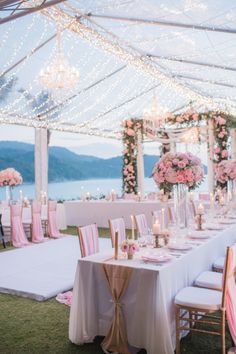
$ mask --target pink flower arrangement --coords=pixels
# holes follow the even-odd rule
[[[199,186],[203,179],[204,175],[203,166],[199,158],[190,153],[178,153],[174,154],[169,152],[162,156],[160,160],[156,163],[153,169],[152,175],[154,180],[159,187],[163,189],[171,191],[173,186],[177,184],[183,184],[187,185],[190,189],[194,189]]]
[[[133,255],[137,252],[139,251],[139,247],[137,243],[135,241],[131,240],[124,240],[121,245],[120,247],[121,247],[122,252],[132,255]]]
[[[215,174],[217,181],[218,181],[223,184],[227,182],[232,180],[236,180],[236,160],[222,160],[215,168]]]
[[[15,186],[21,184],[22,184],[23,180],[21,174],[13,168],[7,168],[7,169],[0,171],[0,186]]]

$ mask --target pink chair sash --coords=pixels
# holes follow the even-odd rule
[[[37,243],[42,242],[44,241],[44,237],[43,232],[41,218],[41,202],[37,201],[33,201],[32,204],[32,242]]]
[[[30,244],[26,237],[23,226],[21,217],[22,213],[22,209],[21,205],[15,204],[17,205],[10,205],[11,217],[11,224],[12,238],[12,242],[14,247],[22,247]]]
[[[56,218],[56,214],[57,202],[55,201],[49,201],[48,204],[48,232],[50,237],[57,238],[64,236],[59,230],[57,226]]]
[[[236,345],[236,287],[235,278],[236,256],[236,245],[230,247],[229,251],[228,268],[228,279],[226,287],[226,313],[230,332],[235,345]]]
[[[89,225],[79,228],[79,235],[80,239],[81,253],[82,257],[85,257],[95,253],[99,253],[99,236],[97,226],[96,224],[91,224],[93,225]]]
[[[135,220],[138,232],[140,236],[145,235],[147,235],[149,230],[148,231],[148,227],[147,220],[145,214],[141,214],[139,215],[135,215]]]
[[[119,244],[126,239],[126,236],[125,223],[123,218],[119,218],[115,219],[109,220],[110,230],[111,235],[112,247],[114,247],[115,243],[115,232],[118,231]]]

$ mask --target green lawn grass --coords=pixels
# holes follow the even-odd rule
[[[66,306],[60,304],[53,299],[43,302],[38,302],[34,300],[24,298],[0,293],[0,354],[71,354],[75,353],[82,354],[98,354],[103,353],[100,347],[101,337],[95,339],[94,343],[78,346],[72,344],[68,338],[68,329],[69,313],[70,309]],[[220,339],[215,336],[203,334],[193,334],[192,337],[188,336],[181,341],[181,353],[192,354],[220,354]],[[100,236],[105,237],[109,236],[109,231],[106,229],[99,229]],[[76,234],[76,229],[72,227],[65,232],[69,234]],[[231,346],[230,336],[227,333],[227,349]],[[140,354],[146,352],[141,350]],[[6,250],[10,250],[9,246]]]

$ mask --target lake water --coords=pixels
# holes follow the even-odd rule
[[[55,183],[49,183],[48,191],[49,193],[49,198],[60,200],[58,199],[67,200],[76,199],[80,198],[88,192],[94,197],[98,197],[102,195],[106,195],[110,193],[113,188],[120,196],[122,192],[122,179],[91,179],[89,180],[71,181]],[[13,189],[13,196],[16,201],[19,197],[19,191],[22,190],[24,195],[31,199],[35,197],[35,188],[34,184],[23,184],[20,186],[18,186]],[[145,194],[153,191],[157,191],[157,188],[152,178],[145,178]],[[199,188],[199,191],[207,191],[207,177]],[[5,188],[0,188],[0,199],[6,199],[6,193]]]

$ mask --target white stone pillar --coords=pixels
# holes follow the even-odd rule
[[[36,128],[35,131],[35,148],[34,153],[35,159],[34,164],[35,162],[35,195],[36,199],[40,200],[41,195],[41,191],[46,192],[48,196],[48,137],[49,137],[47,129],[40,128]]]
[[[234,128],[232,129],[230,129],[231,143],[231,157],[232,159],[236,159],[236,129]]]
[[[208,157],[207,161],[208,173],[208,188],[210,193],[212,193],[214,190],[215,183],[214,172],[214,129],[214,124],[212,120],[213,119],[208,119],[207,124],[207,141]]]
[[[138,148],[137,157],[137,175],[138,191],[140,194],[141,198],[144,198],[144,166],[143,147],[142,136],[141,132],[138,132],[138,139],[137,150]]]

